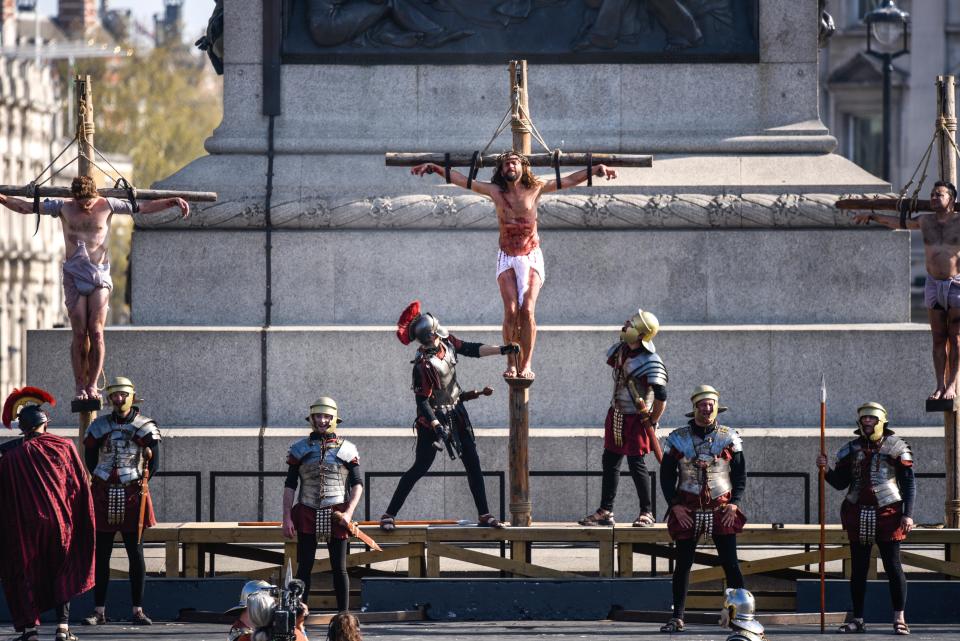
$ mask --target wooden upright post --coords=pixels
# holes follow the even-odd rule
[[[76,112],[76,131],[79,152],[78,163],[78,174],[93,177],[94,161],[94,130],[92,88],[90,76],[77,76],[75,80]],[[96,418],[101,406],[100,399],[73,400],[71,408],[73,412],[78,414],[78,447],[82,446],[86,431],[89,426]],[[88,338],[85,347],[85,353],[89,353],[90,343]]]
[[[528,450],[529,428],[529,390],[533,379],[507,378],[510,389],[509,400],[509,472],[511,525],[529,528],[532,521],[532,506],[529,493],[529,461]],[[511,128],[513,135],[513,151],[530,155],[532,138],[527,85],[527,64],[525,60],[514,61],[509,63],[511,107]],[[514,332],[514,340],[519,339],[519,326]],[[520,355],[514,361],[519,372]]]
[[[955,76],[937,76],[937,95],[938,115],[937,122],[938,142],[939,178],[956,185],[957,181],[957,155],[954,147],[957,125],[955,106]],[[957,465],[960,460],[960,442],[957,428],[960,423],[960,415],[955,402],[950,409],[944,411],[945,440],[944,438],[945,456],[946,497],[945,504],[945,527],[952,528],[960,527],[960,470]]]

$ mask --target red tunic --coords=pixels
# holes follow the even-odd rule
[[[0,578],[16,628],[31,626],[38,621],[40,613],[53,608],[92,588],[94,584],[94,531],[93,508],[84,468],[72,442],[58,436],[44,433],[29,439],[0,458],[0,513],[3,517],[0,533]]]
[[[649,433],[644,427],[643,422],[638,414],[622,414],[621,445],[616,444],[613,427],[614,415],[614,408],[610,407],[605,418],[604,429],[604,449],[615,454],[630,456],[643,456],[652,450]],[[623,366],[625,359],[636,355],[641,352],[642,348],[632,351],[624,346],[607,359],[607,363],[610,367],[615,369]],[[645,385],[645,378],[639,382]]]
[[[108,511],[109,489],[111,482],[104,481],[97,477],[93,477],[91,487],[93,495],[96,520],[96,531],[101,532],[137,532],[140,514],[141,488],[140,482],[132,482],[124,487],[124,517],[122,522],[118,524],[109,524],[108,519]],[[144,510],[144,530],[157,524],[149,490],[147,488],[143,495],[143,499],[146,503]]]

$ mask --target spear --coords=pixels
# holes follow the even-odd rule
[[[818,475],[819,503],[819,508],[818,512],[820,528],[819,547],[820,606],[820,623],[821,633],[825,633],[825,468],[820,466]],[[825,376],[821,373],[820,394],[820,456],[826,456],[825,430],[826,418],[826,393]]]

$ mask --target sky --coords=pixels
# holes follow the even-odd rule
[[[185,24],[185,34],[189,37],[195,34],[199,37],[200,32],[204,29],[215,4],[213,0],[183,0],[183,17]],[[149,29],[153,29],[153,15],[164,11],[164,0],[109,0],[108,5],[109,9],[133,9],[133,18]],[[57,13],[58,0],[38,0],[38,9],[41,14],[53,15]],[[100,0],[96,0],[97,6],[100,7]]]

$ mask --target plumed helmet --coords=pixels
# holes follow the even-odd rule
[[[422,344],[427,345],[432,341],[432,336],[436,334],[442,338],[449,336],[449,332],[441,326],[438,319],[430,313],[421,313],[421,306],[419,301],[415,300],[404,309],[398,321],[396,333],[399,340],[405,345],[409,344],[415,339]]]
[[[338,412],[338,406],[335,400],[330,397],[322,396],[311,404],[309,410],[309,415],[319,414],[326,414],[333,417],[332,424],[336,425],[342,422]],[[308,415],[307,421],[311,420]]]
[[[880,440],[887,429],[887,425],[889,421],[886,409],[878,403],[874,402],[867,402],[858,407],[858,417],[857,422],[858,426],[857,433],[860,433],[861,423],[862,418],[866,416],[871,416],[877,418],[878,422],[872,433],[869,437],[871,441],[876,441]]]
[[[656,316],[650,312],[638,309],[637,313],[632,316],[628,323],[626,328],[621,332],[621,340],[628,343],[633,343],[639,340],[645,349],[652,353],[656,353],[656,348],[652,340],[659,331],[660,324]]]
[[[249,618],[255,628],[260,628],[265,627],[271,624],[276,606],[276,600],[269,592],[261,590],[253,593],[246,599],[246,607]]]
[[[262,580],[252,580],[245,583],[241,590],[239,602],[237,605],[227,610],[224,614],[233,614],[246,609],[248,598],[252,595],[264,590],[268,590],[273,587],[270,583]]]
[[[48,392],[40,388],[28,386],[20,389],[14,389],[5,401],[2,412],[2,424],[11,429],[18,428],[24,433],[29,433],[34,431],[40,426],[48,421],[48,416],[41,406],[45,403],[55,406],[56,402],[54,397]]]
[[[764,628],[755,618],[756,608],[755,600],[751,592],[742,588],[726,588],[723,606],[724,612],[727,616],[728,626],[733,629],[741,629],[758,634],[763,634]]]
[[[718,414],[726,411],[728,408],[719,404],[720,394],[713,386],[703,384],[696,387],[690,398],[693,410],[685,414],[688,417],[694,417],[696,408],[698,402],[705,399],[710,399],[714,400],[715,404],[714,412],[711,418],[715,419]]]
[[[118,409],[125,414],[131,409],[135,401],[136,394],[134,384],[128,377],[117,376],[108,384],[105,391],[108,399],[115,392],[126,392],[127,396],[123,403]]]

